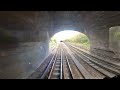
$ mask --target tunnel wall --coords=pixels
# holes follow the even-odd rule
[[[91,49],[98,48],[99,49],[108,50],[109,48],[109,32],[106,30],[94,30],[96,31],[92,31],[88,33],[89,39],[90,39]]]
[[[0,78],[22,78],[26,77],[36,69],[44,58],[48,55],[48,44],[51,36],[53,35],[57,32],[62,31],[61,27],[67,29],[71,28],[83,33],[87,35],[90,41],[91,50],[96,50],[97,53],[99,49],[106,51],[106,52],[110,50],[116,53],[119,53],[116,51],[120,49],[117,44],[116,46],[117,48],[110,47],[109,44],[109,28],[113,26],[119,26],[120,24],[120,11],[77,11],[73,12],[69,11],[68,12],[64,11],[56,12],[58,11],[49,11],[51,12],[45,11],[18,11],[20,12],[14,11],[0,11],[0,74]],[[109,56],[113,56],[110,53]],[[7,41],[7,42],[4,41],[8,40]]]
[[[44,59],[47,56],[48,52],[48,41],[49,35],[46,31],[32,32],[31,33],[22,31],[16,31],[0,30],[0,32],[2,35],[0,38],[5,38],[9,36],[8,41],[10,42],[5,42],[2,40],[4,42],[0,42],[0,45],[3,45],[0,48],[0,78],[25,78],[29,75],[36,70],[36,69]],[[15,39],[15,42],[11,42],[12,39]]]
[[[0,54],[1,52],[0,60],[1,58],[0,65],[0,78],[23,78],[27,76],[33,72],[39,65],[42,60],[42,58],[43,60],[45,56],[47,51],[45,50],[47,46],[46,45],[48,44],[41,42],[27,42],[23,43],[19,43],[19,47],[15,50],[5,51],[1,51]]]
[[[118,54],[119,54],[119,48],[120,48],[118,44],[118,40],[117,39],[117,44],[115,44],[113,39],[112,38],[114,37],[111,38],[109,30],[110,28],[116,26],[120,26],[120,12],[118,11],[91,11],[90,13],[85,15],[86,18],[84,18],[84,26],[87,30],[87,34],[90,40],[91,46],[91,50],[95,50],[96,52],[96,53],[100,51],[102,51],[99,53],[104,54],[108,53],[108,56],[119,58],[120,58]],[[114,28],[113,32],[116,31]],[[112,39],[112,41],[109,40]],[[112,48],[115,47],[117,48]],[[86,11],[85,13],[87,13]]]
[[[109,46],[110,50],[114,51],[115,52],[115,56],[113,57],[119,57],[120,59],[120,26],[113,26],[115,27],[111,27],[109,30]]]

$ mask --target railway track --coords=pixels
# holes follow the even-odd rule
[[[64,61],[65,64],[63,68],[64,74],[64,79],[84,79],[83,75],[81,73],[76,65],[73,61],[71,57],[68,53],[66,49],[62,50],[64,51],[64,58],[65,56]]]
[[[49,74],[48,79],[62,79],[63,78],[63,74],[61,73],[63,73],[62,69],[63,71],[62,66],[63,66],[62,63],[63,65],[62,61],[63,63],[62,58],[62,50],[59,50],[57,53],[57,54],[53,62],[53,64]],[[59,49],[60,49],[60,48],[59,47]]]
[[[44,70],[42,75],[41,75],[40,79],[47,79],[48,78],[48,74],[50,71],[52,65],[54,61],[54,60],[56,57],[58,50],[59,46],[56,50],[56,54],[55,52],[54,54],[47,66]]]
[[[119,66],[116,66],[113,62],[112,64],[108,62],[107,62],[104,60],[100,60],[99,58],[91,56],[91,55],[83,51],[77,47],[70,45],[67,44],[67,45],[72,51],[73,52],[80,58],[81,58],[81,60],[88,64],[92,67],[94,68],[101,73],[106,76],[111,78],[115,76],[120,74]]]
[[[45,70],[42,76],[41,75],[41,79],[84,79],[83,75],[81,73],[76,65],[73,61],[70,55],[66,53],[68,52],[64,49],[63,48],[62,46],[59,46],[57,51],[56,52],[56,53],[52,59],[51,60],[51,61],[48,66]]]
[[[102,74],[95,69],[85,62],[79,57],[75,55],[76,53],[72,51],[71,50],[71,49],[66,46],[66,48],[68,52],[71,56],[72,57],[74,62],[78,68],[79,69],[79,73],[80,71],[81,73],[84,78],[82,79],[102,79],[106,76]],[[65,47],[65,46],[64,45],[64,47]]]
[[[49,79],[101,79],[105,77],[105,76],[99,73],[99,75],[97,71],[97,74],[94,69],[93,71],[91,68],[90,72],[85,68],[85,65],[84,67],[82,62],[82,65],[73,55],[69,54],[66,48],[63,48],[63,47],[62,43],[58,48],[57,52],[53,60],[50,61],[53,62],[50,69],[50,67],[48,67],[48,69],[47,69],[44,71],[49,73],[44,73],[43,76],[44,74],[44,78],[42,76],[42,79],[45,79],[43,78]],[[94,71],[94,75],[90,73],[92,70],[92,72]],[[49,71],[47,70],[49,69]]]
[[[110,78],[115,77],[115,76],[120,74],[120,71],[119,64],[114,63],[106,61],[107,60],[101,60],[101,59],[94,56],[90,54],[89,53],[82,50],[75,46],[68,44],[64,43],[60,43],[57,48],[53,54],[53,57],[49,61],[41,76],[38,77],[41,79],[102,79],[106,77]]]
[[[55,55],[54,56],[51,60],[48,66],[45,70],[42,76],[41,75],[41,79],[46,79],[44,78],[49,79],[63,79],[63,78],[67,79],[71,79],[72,78],[71,71],[69,64],[69,62],[67,58],[67,56],[63,55],[63,52],[61,47],[59,44],[58,50],[57,50]]]

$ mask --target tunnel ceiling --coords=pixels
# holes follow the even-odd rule
[[[34,30],[39,29],[45,26],[50,27],[52,23],[54,26],[54,28],[59,28],[59,27],[64,25],[67,26],[72,26],[70,25],[74,26],[76,25],[81,21],[82,17],[81,17],[83,12],[73,11],[75,12],[67,11],[60,12],[54,11],[14,11],[10,12],[12,11],[7,12],[5,11],[1,11],[0,14],[0,27],[5,29],[14,30]]]
[[[82,30],[86,29],[87,30],[101,30],[105,28],[108,28],[115,25],[120,25],[120,12],[118,11],[0,11],[0,28],[3,30],[10,30],[27,31],[38,31],[47,30],[49,32],[55,31],[56,32],[55,30],[61,30],[61,28],[69,29]]]
[[[109,28],[115,26],[120,26],[120,11],[0,11],[0,58],[1,56],[0,63],[0,77],[5,78],[5,77],[10,78],[23,77],[28,75],[26,74],[31,74],[28,72],[33,72],[39,65],[43,59],[47,56],[49,48],[49,43],[50,39],[55,33],[60,31],[64,29],[73,29],[82,33],[86,34],[89,39],[90,43],[90,50],[96,52],[96,55],[102,53],[100,54],[104,54],[108,56],[113,56],[114,59],[113,52],[115,53],[115,57],[120,58],[120,40],[113,41],[111,33],[109,37],[109,29]],[[110,37],[110,45],[109,43],[109,39]],[[107,52],[110,51],[109,53]]]

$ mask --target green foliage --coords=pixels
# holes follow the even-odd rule
[[[49,46],[50,48],[56,46],[57,44],[57,42],[55,38],[53,36],[50,41]]]
[[[120,32],[116,32],[114,35],[116,39],[120,40]]]
[[[80,33],[78,34],[73,37],[69,39],[64,40],[67,42],[68,42],[78,45],[82,46],[84,48],[89,49],[90,47],[89,39],[87,38],[88,37],[83,34]]]

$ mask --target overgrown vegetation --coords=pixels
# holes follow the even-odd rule
[[[53,37],[52,37],[49,44],[49,47],[52,48],[57,45],[57,42],[55,38]]]
[[[89,38],[88,40],[87,36],[83,35],[85,34],[80,33],[78,34],[73,37],[69,39],[64,40],[67,42],[69,42],[73,44],[78,45],[86,49],[89,49],[90,47]]]
[[[114,37],[118,40],[120,40],[120,32],[115,32],[114,35]]]
[[[90,49],[90,45],[89,40],[86,35],[82,34],[83,33],[79,33],[74,36],[68,39],[64,40],[66,42],[73,43],[71,44],[77,45],[81,47],[86,49]],[[57,41],[55,37],[52,37],[49,44],[49,47],[52,48],[56,46],[58,42]]]

